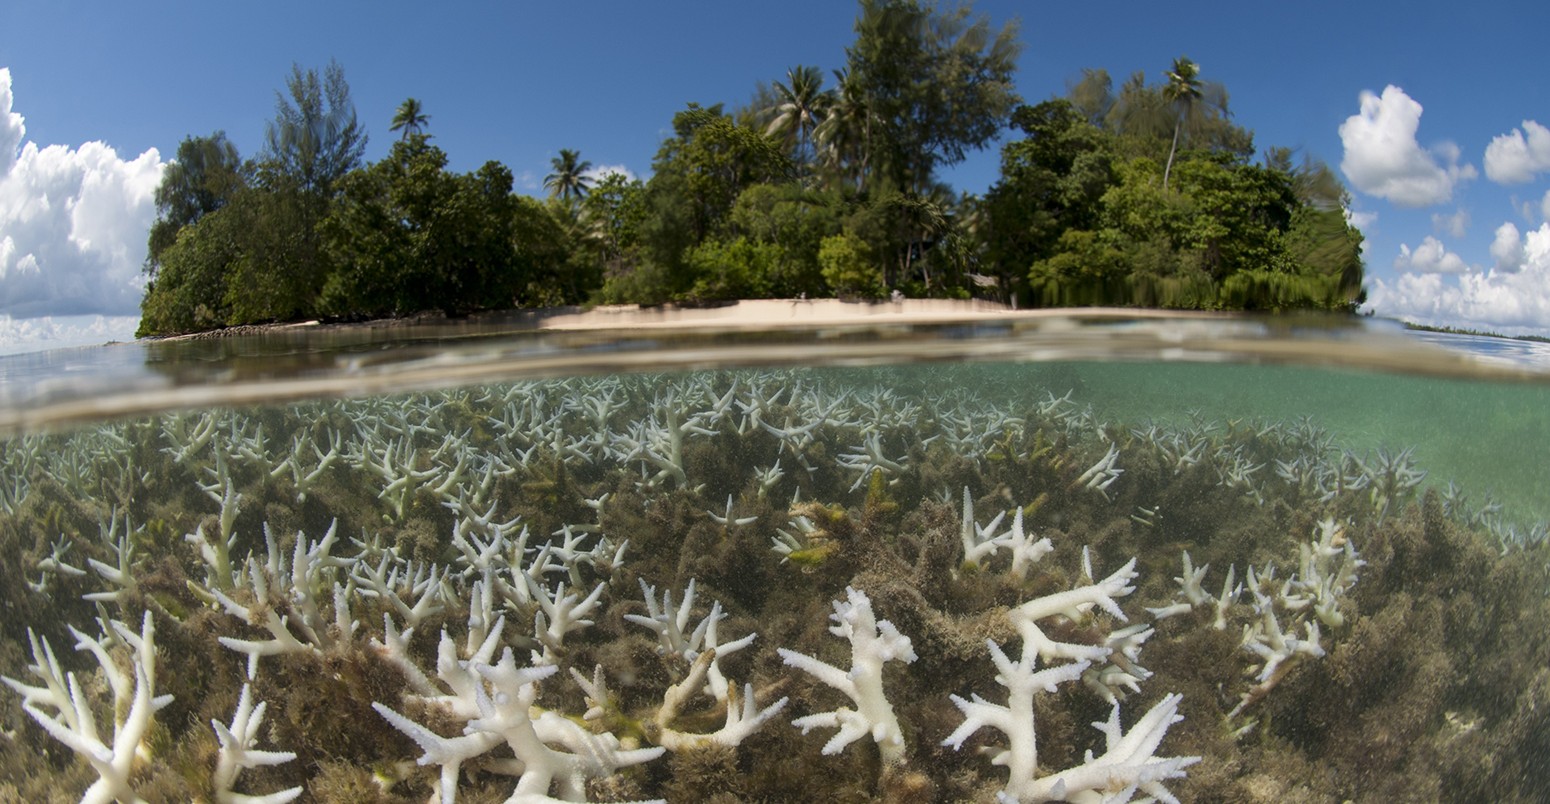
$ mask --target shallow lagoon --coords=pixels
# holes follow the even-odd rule
[[[92,402],[114,417],[43,434],[39,405],[14,403],[0,495],[0,590],[7,612],[0,641],[1,794],[23,801],[75,800],[102,776],[49,730],[83,734],[82,711],[135,794],[156,802],[292,791],[305,801],[426,800],[440,784],[475,802],[528,793],[610,800],[988,800],[1006,788],[1024,797],[1169,794],[1185,801],[1534,800],[1549,792],[1550,647],[1543,454],[1550,386],[1441,355],[1407,353],[1380,331],[1266,326],[1257,322],[1064,322],[1054,328],[975,319],[965,323],[721,333],[686,343],[659,332],[456,349],[435,339],[320,350],[284,345],[298,367],[280,381],[263,349],[158,364],[205,366],[243,389],[285,386],[283,403],[156,411]],[[893,717],[852,697],[841,678],[876,680]],[[210,380],[151,381],[127,383],[168,399]],[[244,767],[235,744],[283,754]],[[242,692],[268,709],[239,729]],[[1051,670],[1023,694],[1001,681]],[[51,391],[29,397],[79,405],[82,395]],[[650,373],[614,371],[630,361],[656,363]],[[545,361],[524,376],[511,355]]]

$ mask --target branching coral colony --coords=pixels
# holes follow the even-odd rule
[[[1188,799],[1191,765],[1256,769],[1241,748],[1267,732],[1260,713],[1319,667],[1365,619],[1353,596],[1366,570],[1356,541],[1406,510],[1422,477],[1405,451],[1365,459],[1339,450],[1310,422],[1110,428],[1065,395],[1002,401],[958,391],[917,396],[802,371],[527,382],[433,395],[319,403],[283,410],[188,413],[7,442],[0,453],[1,569],[0,588],[25,635],[31,663],[0,666],[21,707],[5,712],[4,791],[25,799],[56,785],[80,783],[84,800],[343,801],[371,797],[529,801],[730,796],[1109,801]],[[1446,501],[1460,522],[1496,532],[1505,546],[1533,547],[1489,509],[1473,512],[1451,486]],[[1180,542],[1224,565],[1220,591]],[[1234,667],[1214,688],[1190,673],[1198,666]],[[1161,644],[1164,669],[1143,666],[1143,646]],[[1209,653],[1171,661],[1169,643]],[[91,663],[54,651],[66,637]],[[1202,531],[1228,517],[1242,526]]]

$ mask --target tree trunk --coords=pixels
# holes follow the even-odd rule
[[[1170,153],[1165,168],[1165,173],[1162,187],[1165,191],[1168,185],[1171,168],[1175,155],[1182,123],[1182,119],[1176,123],[1175,130],[1170,149]]]

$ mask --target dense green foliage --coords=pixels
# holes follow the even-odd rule
[[[366,134],[358,123],[342,68],[292,69],[258,158],[243,163],[223,133],[185,140],[157,195],[158,220],[151,231],[141,335],[320,316],[343,319],[562,304],[704,302],[753,297],[985,297],[1024,306],[1109,304],[1205,309],[1352,309],[1362,298],[1361,236],[1344,218],[1345,189],[1326,166],[1274,147],[1258,160],[1252,133],[1230,119],[1227,90],[1182,56],[1152,84],[1138,72],[1116,89],[1104,70],[1085,70],[1066,97],[1023,106],[1012,85],[1019,49],[1015,23],[996,30],[966,7],[944,7],[927,0],[860,0],[855,39],[829,86],[819,66],[796,65],[741,108],[691,103],[675,114],[645,181],[597,171],[573,149],[552,158],[544,201],[513,193],[511,170],[492,161],[470,175],[450,172],[446,153],[428,143],[429,114],[415,97],[403,101],[390,122],[399,139],[381,162],[361,164]],[[1000,179],[983,196],[955,195],[938,173],[1002,136]]]
[[[1016,288],[1023,278],[1032,303],[1040,305],[1124,304],[1195,309],[1351,309],[1362,295],[1361,236],[1344,220],[1344,192],[1326,165],[1310,162],[1295,168],[1286,149],[1273,149],[1262,164],[1252,161],[1251,137],[1225,120],[1225,98],[1212,105],[1214,116],[1191,124],[1181,111],[1167,140],[1149,116],[1158,109],[1180,108],[1168,86],[1153,89],[1132,80],[1120,98],[1093,103],[1092,84],[1106,85],[1106,75],[1092,73],[1065,98],[1017,110],[1013,124],[1027,136],[1003,147],[1002,178],[986,195],[985,247],[1000,287]]]
[[[175,158],[167,167],[154,197],[158,214],[149,235],[147,263],[148,271],[154,276],[160,264],[162,253],[175,242],[181,229],[222,208],[246,183],[240,158],[234,145],[227,140],[224,132],[218,131],[208,137],[188,137],[180,144]]]

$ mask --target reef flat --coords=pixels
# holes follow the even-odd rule
[[[939,366],[923,371],[804,369],[570,378],[255,409],[180,412],[0,444],[0,760],[0,799],[185,801],[964,800],[1400,801],[1537,800],[1550,796],[1550,582],[1543,525],[1511,524],[1494,503],[1428,480],[1407,444],[1351,452],[1312,419],[1107,422],[1074,399],[1063,372],[1047,367]]]

